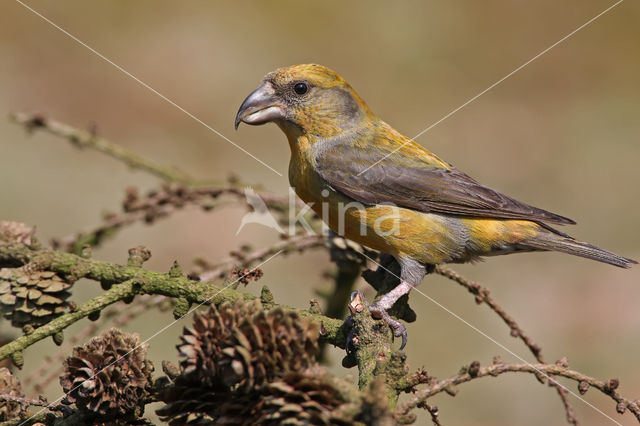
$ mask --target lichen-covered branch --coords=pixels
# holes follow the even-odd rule
[[[23,336],[0,348],[0,360],[26,348],[36,342],[54,334],[93,312],[99,311],[109,305],[121,300],[129,300],[137,294],[159,294],[177,299],[179,307],[186,308],[182,314],[186,313],[190,304],[212,303],[217,305],[225,301],[230,301],[240,298],[250,301],[254,296],[228,288],[196,281],[169,273],[161,273],[148,270],[132,265],[120,265],[81,257],[73,254],[47,249],[37,249],[21,243],[13,242],[0,242],[0,262],[25,264],[78,278],[87,278],[108,284],[114,284],[107,291],[82,305],[75,311],[62,315],[49,323],[34,330],[31,334]],[[342,321],[330,318],[304,310],[286,307],[304,317],[308,317],[324,326],[323,340],[340,347],[344,347],[345,337],[342,331]]]
[[[40,327],[34,330],[30,333],[20,337],[8,343],[0,348],[0,359],[4,359],[14,354],[23,350],[37,342],[62,331],[79,320],[86,317],[95,312],[99,312],[103,309],[112,304],[134,295],[137,281],[135,278],[121,283],[113,285],[110,289],[100,295],[81,305],[74,311],[63,315]]]
[[[25,388],[35,381],[33,385],[33,392],[41,394],[48,384],[57,379],[58,379],[63,370],[62,362],[72,348],[95,334],[109,322],[115,327],[123,327],[135,318],[153,308],[160,307],[161,311],[165,304],[167,308],[171,305],[162,303],[170,300],[162,296],[143,295],[138,297],[131,304],[119,304],[111,307],[100,312],[100,318],[90,323],[84,328],[70,337],[65,337],[64,343],[53,356],[47,355],[40,366],[32,371],[28,376],[20,381],[24,390]],[[53,369],[52,366],[59,366]]]

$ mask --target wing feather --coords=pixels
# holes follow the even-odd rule
[[[511,219],[521,219],[558,224],[574,224],[573,220],[526,204],[482,185],[464,173],[452,167],[448,169],[406,151],[400,150],[383,159],[385,155],[393,151],[393,144],[356,144],[345,141],[330,143],[317,151],[315,158],[316,169],[320,176],[337,190],[358,201],[367,204],[393,203],[398,206],[426,212],[432,212],[466,216]]]

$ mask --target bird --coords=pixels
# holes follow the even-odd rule
[[[386,313],[398,299],[420,284],[426,274],[439,264],[473,262],[487,256],[536,251],[557,251],[625,268],[637,262],[585,242],[579,241],[552,226],[575,224],[571,219],[524,203],[481,184],[389,125],[372,112],[365,102],[339,74],[327,67],[316,64],[301,64],[280,68],[265,75],[258,87],[242,102],[235,119],[235,129],[242,123],[257,125],[273,122],[285,133],[290,147],[289,180],[297,195],[314,210],[333,231],[351,240],[395,258],[401,267],[399,284],[368,307],[372,315],[387,322],[396,337],[402,337],[402,349],[406,343],[406,327]]]

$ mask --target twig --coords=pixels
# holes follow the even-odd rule
[[[476,301],[478,304],[485,303],[495,312],[498,314],[509,327],[513,337],[519,337],[530,350],[537,360],[541,353],[541,347],[532,340],[522,329],[517,323],[490,295],[490,291],[476,282],[468,280],[446,266],[438,265],[435,270],[438,274],[458,283],[467,289],[468,291],[476,296]]]
[[[284,239],[271,246],[260,249],[247,254],[243,254],[236,251],[230,256],[214,264],[209,264],[203,261],[198,262],[205,270],[196,274],[202,282],[207,282],[227,276],[232,269],[237,266],[242,267],[248,267],[258,262],[265,260],[270,256],[280,251],[284,254],[288,254],[294,252],[301,252],[307,249],[322,247],[325,245],[325,236],[313,234],[309,235],[304,234]]]
[[[128,189],[123,203],[123,212],[118,214],[112,213],[105,215],[103,223],[94,229],[87,231],[52,240],[53,246],[72,253],[80,254],[86,246],[93,247],[99,246],[103,241],[112,236],[123,227],[138,222],[149,224],[187,207],[198,207],[204,210],[209,211],[226,204],[245,204],[244,195],[236,188],[228,186],[193,188],[175,184],[171,185],[167,184],[161,188],[150,192],[145,197],[140,197],[134,187]],[[233,196],[233,200],[220,200],[221,196],[228,194]],[[275,204],[277,199],[275,195],[268,200]]]
[[[456,386],[469,381],[485,377],[495,377],[505,373],[515,372],[532,374],[539,378],[541,373],[551,376],[560,376],[573,380],[578,383],[580,392],[584,393],[590,386],[599,390],[604,394],[609,396],[617,403],[616,410],[621,414],[628,409],[640,422],[640,407],[637,402],[624,397],[617,392],[618,381],[614,379],[603,381],[587,376],[581,373],[558,364],[508,364],[498,363],[485,367],[481,367],[471,373],[468,371],[445,379],[432,382],[423,389],[417,391],[411,399],[397,408],[396,415],[401,416],[408,413],[434,395],[444,392],[454,395],[456,391]]]
[[[539,363],[545,364],[546,362],[542,355],[541,347],[533,341],[533,339],[526,334],[513,317],[508,314],[490,295],[489,290],[485,288],[478,283],[467,279],[451,269],[443,265],[439,265],[435,267],[435,272],[465,287],[469,292],[475,295],[477,304],[484,303],[499,316],[509,327],[511,331],[511,336],[521,339],[534,356]],[[578,426],[579,422],[569,401],[566,389],[554,381],[550,381],[549,385],[556,388],[566,413],[568,423]]]
[[[82,148],[90,148],[96,150],[123,162],[133,169],[140,169],[158,177],[168,182],[182,183],[188,185],[206,184],[207,182],[197,180],[174,168],[162,166],[146,158],[131,152],[119,145],[113,143],[106,139],[96,135],[94,131],[84,131],[54,120],[45,118],[41,115],[22,113],[14,113],[9,116],[10,120],[23,126],[29,131],[41,130],[54,135],[62,137],[68,140],[75,146]]]
[[[54,240],[54,245],[67,251],[79,254],[85,246],[95,247],[122,227],[143,220],[147,223],[166,216],[177,210],[190,205],[201,207],[206,211],[225,203],[218,200],[221,195],[230,195],[245,205],[247,201],[244,191],[246,185],[233,178],[223,182],[208,180],[197,180],[174,168],[162,166],[146,158],[128,151],[123,147],[104,138],[97,136],[95,130],[85,131],[37,114],[15,113],[8,118],[23,126],[29,131],[41,130],[68,140],[75,146],[94,149],[126,164],[135,169],[140,169],[160,178],[169,184],[140,198],[134,190],[129,190],[123,206],[124,210],[122,214],[107,214],[103,223],[94,229]],[[287,197],[265,192],[256,193],[273,212],[283,213],[288,211],[289,201]],[[302,201],[295,199],[296,206],[303,206]],[[258,189],[261,185],[254,185]]]
[[[431,417],[431,420],[434,426],[442,426],[442,425],[439,419],[439,411],[437,406],[432,406],[428,404],[425,403],[425,408],[429,413]]]

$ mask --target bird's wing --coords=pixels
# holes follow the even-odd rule
[[[395,143],[364,144],[343,142],[326,145],[315,153],[315,164],[318,174],[337,190],[361,203],[368,204],[392,203],[398,206],[426,212],[442,213],[466,216],[511,219],[521,219],[558,224],[575,224],[571,219],[528,205],[482,185],[464,173],[452,167],[448,169],[435,162],[428,152],[415,144],[408,149],[401,149],[384,158],[393,151]]]

